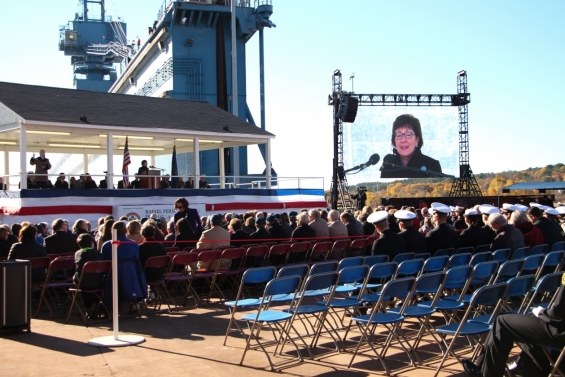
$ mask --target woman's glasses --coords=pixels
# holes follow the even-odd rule
[[[395,133],[395,139],[398,140],[402,139],[403,136],[408,140],[412,138],[415,134],[414,132],[407,132],[403,133]]]

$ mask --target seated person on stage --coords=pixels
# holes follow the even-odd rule
[[[398,234],[404,240],[406,252],[422,253],[426,253],[426,247],[425,236],[420,233],[414,226],[414,219],[416,218],[416,214],[407,210],[395,211],[394,215],[399,221],[399,226],[401,230]]]
[[[148,163],[147,160],[143,160],[141,164],[143,165],[140,168],[139,166],[138,173],[136,174],[140,175],[143,174],[147,174],[149,170],[148,165],[147,167]]]
[[[467,375],[471,377],[501,377],[505,375],[506,362],[515,342],[520,343],[522,349],[517,361],[508,368],[517,376],[547,376],[551,371],[551,367],[541,345],[562,349],[565,345],[565,289],[562,284],[557,292],[552,305],[547,310],[536,306],[531,314],[500,314],[496,319],[485,341],[482,353],[475,364],[469,359],[463,359],[462,364]]]
[[[139,258],[139,247],[137,243],[128,239],[126,235],[127,233],[126,223],[119,221],[113,223],[112,230],[117,230],[117,241],[121,242],[118,246],[117,252],[118,264],[118,283],[120,295],[119,299],[121,302],[134,299],[140,300],[148,297],[146,281]],[[104,242],[101,252],[106,260],[112,260],[112,240]],[[111,295],[105,294],[105,302],[111,302],[108,297]]]
[[[209,184],[205,181],[205,175],[201,175],[203,176],[200,176],[199,184],[199,188],[211,188]]]
[[[433,219],[435,224],[437,224],[435,228],[430,231],[426,234],[426,242],[427,252],[433,256],[436,251],[442,249],[454,248],[456,246],[457,236],[454,230],[447,222],[447,218],[451,210],[449,206],[435,202],[431,204],[431,208],[433,211]]]
[[[146,262],[151,257],[167,255],[165,247],[155,239],[155,230],[153,226],[149,225],[144,225],[141,231],[144,241],[139,246],[140,261],[144,269],[147,282],[162,279],[164,272],[164,268],[152,269],[145,269]]]
[[[23,226],[19,232],[19,242],[12,244],[7,260],[26,259],[36,257],[46,257],[47,253],[44,247],[36,242],[37,231],[34,225],[28,224]],[[44,282],[46,277],[46,272],[44,268],[34,268],[32,272],[32,281],[37,282]]]
[[[64,219],[59,218],[53,221],[51,228],[52,228],[53,234],[49,236],[44,239],[44,245],[48,254],[60,254],[75,253],[77,245],[76,241],[77,239],[77,235],[68,232],[68,225]]]
[[[78,285],[84,265],[88,262],[104,260],[104,256],[95,247],[95,242],[93,237],[87,233],[83,233],[78,236],[77,243],[80,249],[75,254],[75,260],[76,268],[73,280],[74,284]],[[102,288],[103,278],[100,274],[87,274],[82,278],[81,289],[95,289]],[[93,316],[98,304],[96,295],[92,293],[82,293],[81,296],[89,317]]]
[[[65,175],[62,171],[57,179],[54,186],[55,189],[69,189],[69,184],[66,180],[65,182]]]
[[[389,214],[385,211],[378,211],[373,213],[369,216],[367,221],[373,224],[380,236],[373,244],[371,255],[388,255],[390,261],[397,255],[405,252],[405,243],[403,238],[398,234],[389,229],[389,224],[388,220]]]
[[[474,209],[466,209],[464,215],[465,221],[468,227],[461,232],[458,242],[458,247],[476,247],[480,245],[485,245],[489,243],[487,231],[480,225],[480,215],[478,211]]]
[[[222,216],[216,214],[210,217],[211,228],[203,232],[197,244],[197,249],[221,249],[230,246],[230,233],[222,227]],[[203,269],[212,271],[216,269],[217,261],[211,265],[207,262],[198,262],[197,269]],[[227,259],[221,259],[220,262],[219,269],[230,269],[231,260]]]
[[[84,189],[97,189],[98,187],[96,183],[92,178],[89,173],[85,173],[85,176]]]
[[[524,246],[524,237],[520,231],[510,224],[508,224],[504,215],[495,213],[490,215],[488,220],[491,227],[496,233],[496,237],[491,244],[490,251],[493,252],[499,249],[509,248],[513,251]]]
[[[347,228],[345,224],[340,220],[340,215],[339,211],[335,210],[331,210],[328,214],[328,220],[329,220],[328,224],[329,236],[332,237],[344,237],[344,238],[348,236]],[[373,233],[374,231],[374,225],[373,227]]]
[[[161,183],[161,189],[166,189],[171,188],[170,185],[170,176],[169,174],[165,174],[162,178]]]

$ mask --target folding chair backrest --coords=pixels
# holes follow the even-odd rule
[[[365,257],[359,256],[361,257],[351,257],[345,258],[339,261],[338,267],[338,271],[342,270],[343,268],[362,265],[364,262]]]
[[[402,253],[398,254],[394,257],[392,261],[399,263],[399,264],[407,260],[410,260],[415,258],[415,253],[411,252],[407,252],[409,253]]]
[[[475,247],[474,253],[476,254],[478,253],[490,251],[490,244],[487,244],[483,245],[479,245]]]
[[[414,259],[410,260],[407,260],[399,264],[397,271],[395,276],[415,276],[419,274],[424,264],[424,260],[420,259]]]
[[[222,251],[218,250],[211,250],[209,251],[203,251],[198,254],[198,259],[196,260],[203,262],[212,262],[217,260],[220,259]]]
[[[563,259],[565,256],[565,251],[552,251],[547,254],[544,260],[543,265],[545,267],[556,267],[560,265],[563,261]]]
[[[480,263],[488,261],[490,261],[492,257],[492,253],[490,251],[486,251],[484,252],[480,252],[473,255],[469,264],[475,266]]]
[[[264,267],[252,268],[245,271],[242,277],[242,284],[259,284],[266,283],[270,281],[275,278],[276,272],[276,268],[273,266]]]
[[[512,278],[508,280],[508,290],[505,297],[516,297],[525,295],[529,293],[534,285],[535,279],[535,275],[531,274],[529,275],[524,275]]]
[[[61,254],[48,254],[47,258],[51,259],[49,260],[51,261],[61,256]],[[26,259],[30,259],[32,258],[28,258]],[[37,258],[36,256],[35,258]]]
[[[414,290],[415,293],[427,293],[434,290],[441,292],[442,290],[442,286],[446,276],[445,272],[441,271],[439,272],[435,272],[423,274],[417,278]]]
[[[222,259],[229,259],[233,260],[234,259],[243,258],[246,250],[243,248],[239,247],[237,248],[229,248],[225,249],[222,253]]]
[[[296,292],[300,286],[302,279],[298,276],[286,276],[288,277],[277,278],[273,279],[267,283],[264,294],[264,297],[275,295],[290,294],[296,293]]]
[[[495,305],[500,299],[504,297],[508,288],[508,283],[504,282],[490,285],[482,287],[476,290],[471,297],[470,306],[483,305]]]
[[[494,251],[492,256],[492,260],[495,261],[499,261],[497,262],[502,263],[508,260],[510,256],[511,250],[512,249],[506,248],[504,249],[499,249]]]
[[[51,259],[48,257],[31,257],[33,258],[28,258],[26,259],[30,261],[31,267],[32,268],[43,268],[47,269],[51,263]]]
[[[449,260],[449,256],[440,256],[436,257],[431,257],[425,260],[424,264],[422,268],[422,273],[428,273],[440,271],[444,271],[446,267]]]
[[[356,239],[352,241],[349,247],[349,250],[348,255],[351,256],[363,256],[365,255],[365,251],[367,247],[368,242],[369,241],[365,238],[361,239]]]
[[[269,255],[283,255],[288,253],[290,249],[290,245],[288,244],[278,244],[270,246]]]
[[[170,252],[174,252],[179,251],[179,248],[175,246],[169,246],[171,247],[166,247],[165,250],[168,254]]]
[[[446,279],[444,285],[445,289],[464,289],[468,284],[473,276],[473,266],[464,266],[454,267],[446,271]]]
[[[554,243],[551,248],[551,251],[565,251],[565,241],[559,241]]]
[[[340,270],[339,273],[338,284],[345,284],[362,283],[366,278],[369,272],[369,266],[363,265],[356,266],[346,267]]]
[[[312,248],[312,254],[317,253],[328,253],[332,246],[332,243],[330,242],[316,242]]]
[[[548,245],[546,244],[540,244],[542,245],[537,245],[532,247],[529,254],[530,255],[546,254],[547,253]]]
[[[544,254],[539,254],[535,255],[530,255],[525,258],[525,263],[523,269],[523,271],[530,271],[534,273],[535,274],[543,263],[545,256]]]
[[[329,289],[337,284],[338,278],[338,272],[328,272],[326,273],[317,274],[309,277],[307,279],[303,286],[302,291],[304,292],[308,291],[323,290]]]
[[[416,253],[414,259],[421,259],[426,260],[431,257],[431,254],[426,252],[422,253]]]
[[[454,248],[446,248],[448,249],[443,249],[437,250],[434,254],[434,256],[441,256],[446,255],[450,256],[453,255],[454,251]]]
[[[398,263],[394,262],[384,262],[373,265],[370,269],[368,277],[370,279],[387,279],[391,278],[395,274],[398,267]]]
[[[279,271],[277,275],[277,277],[295,276],[299,276],[304,279],[308,274],[309,272],[309,265],[305,264],[293,264],[295,265],[290,265],[282,267]]]
[[[310,248],[310,243],[308,242],[295,242],[291,244],[290,248],[290,252],[293,253],[298,253],[307,252]]]
[[[479,263],[475,266],[473,266],[474,270],[473,277],[473,284],[484,284],[492,280],[496,274],[500,264],[496,261],[488,261]]]
[[[522,259],[527,257],[530,251],[530,247],[529,246],[525,246],[517,249],[512,252],[510,259],[513,260],[518,259]]]
[[[259,257],[263,256],[269,251],[269,247],[265,246],[252,246],[248,248],[247,247],[246,256],[247,257]]]
[[[167,254],[168,255],[172,258],[174,258],[175,255],[182,253],[187,253],[187,252],[183,250],[184,251],[168,251]]]
[[[180,266],[180,265],[185,266],[196,262],[198,257],[198,254],[192,253],[178,253],[172,257],[171,266],[175,265]]]
[[[468,265],[471,259],[472,255],[471,253],[459,253],[461,254],[456,254],[452,255],[449,259],[448,268],[456,267],[459,266]]]
[[[561,271],[556,273],[552,273],[545,275],[539,279],[536,285],[535,290],[536,294],[545,293],[551,293],[556,291],[559,287],[561,283],[561,279],[563,274]]]
[[[163,268],[168,266],[170,262],[170,257],[169,255],[166,255],[162,256],[157,256],[151,257],[147,259],[144,267],[145,269],[150,268]]]
[[[390,282],[385,283],[381,292],[381,301],[389,300],[393,297],[398,298],[405,298],[411,293],[416,280],[414,277],[410,277],[406,278],[401,278],[389,281]]]
[[[382,263],[390,261],[389,260],[389,256],[387,255],[374,255],[370,256],[366,256],[364,260],[363,264],[370,266],[372,266],[378,263]]]
[[[334,242],[332,247],[330,251],[326,256],[326,259],[340,259],[344,257],[345,256],[348,249],[350,243],[350,239],[341,239]]]
[[[522,269],[525,263],[525,259],[520,259],[518,260],[509,260],[501,264],[499,268],[495,282],[507,281],[511,278],[518,276]]]
[[[336,261],[323,261],[325,262],[320,262],[316,263],[311,267],[310,272],[310,276],[314,275],[315,274],[329,272],[336,272],[338,267],[338,262]]]
[[[460,247],[455,250],[454,255],[459,254],[465,253],[469,253],[473,254],[474,252],[474,247],[470,246],[466,246],[468,247]]]
[[[91,276],[96,275],[104,275],[107,280],[112,269],[112,261],[108,261],[104,260],[105,261],[90,261],[84,264],[79,281],[77,288],[81,289],[83,278],[87,275]],[[90,279],[86,280],[90,283]]]
[[[75,259],[71,257],[58,257],[50,262],[49,267],[49,271],[73,270],[76,268]]]

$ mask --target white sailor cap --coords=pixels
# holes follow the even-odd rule
[[[525,212],[527,211],[529,207],[526,206],[522,204],[518,203],[517,204],[513,205],[519,209],[517,210],[523,211],[521,212]]]
[[[561,214],[554,208],[550,207],[549,208],[545,210],[545,213],[549,215],[559,216],[557,215]]]
[[[546,211],[548,209],[553,208],[548,206],[542,205],[541,205],[537,207],[539,208],[539,209],[543,211]]]
[[[402,220],[411,220],[415,218],[417,216],[414,213],[406,210],[399,210],[394,213],[394,215],[397,219]]]
[[[449,206],[451,211],[453,212],[457,210],[457,207],[455,206]]]
[[[559,202],[558,201],[558,206],[565,206],[565,203]]]
[[[467,209],[465,212],[465,217],[474,216],[479,215],[479,212],[477,210],[473,209]]]
[[[479,211],[483,214],[489,214],[496,213],[500,213],[500,209],[494,206],[488,204],[484,204],[479,207]]]
[[[511,212],[517,210],[519,210],[519,208],[512,204],[507,203],[503,203],[502,207],[502,211],[507,212]]]
[[[531,202],[529,203],[530,207],[538,207],[542,206],[542,205],[536,202]]]
[[[375,224],[387,219],[388,217],[388,212],[386,211],[376,211],[369,215],[368,219],[367,217],[367,222]]]
[[[451,208],[448,206],[444,204],[437,202],[433,202],[431,205],[431,209],[435,212],[443,213],[444,214],[448,214],[451,212]]]
[[[556,208],[556,211],[561,215],[565,215],[565,206],[560,206]]]

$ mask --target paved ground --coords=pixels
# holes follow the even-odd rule
[[[62,317],[49,320],[47,311],[32,321],[32,332],[0,335],[0,376],[58,376],[167,376],[179,373],[193,375],[232,376],[245,376],[272,375],[266,356],[260,350],[248,351],[243,366],[239,366],[244,344],[243,338],[231,337],[224,348],[222,344],[229,317],[225,308],[217,304],[211,304],[203,308],[188,310],[173,314],[165,313],[150,313],[149,317],[133,317],[120,319],[120,333],[142,335],[147,341],[137,346],[117,348],[99,348],[86,345],[89,339],[113,334],[108,321],[86,328],[77,316],[66,326]],[[378,359],[365,356],[357,357],[352,369],[346,369],[352,353],[339,354],[332,352],[326,355],[318,355],[316,360],[306,359],[302,362],[292,362],[286,367],[278,368],[276,373],[287,376],[355,376],[384,375],[384,371]],[[399,349],[391,349],[386,358],[394,376],[433,376],[438,363],[437,359],[427,362],[416,368],[409,365],[407,356]],[[438,376],[463,376],[461,366],[451,357]],[[421,347],[420,358],[424,359],[433,356],[438,350],[436,345],[426,344]],[[332,343],[326,343],[328,347],[323,350],[329,351]],[[266,331],[262,334],[266,337],[272,335]],[[275,362],[286,359],[276,357]],[[292,347],[287,347],[284,351],[290,351]]]

